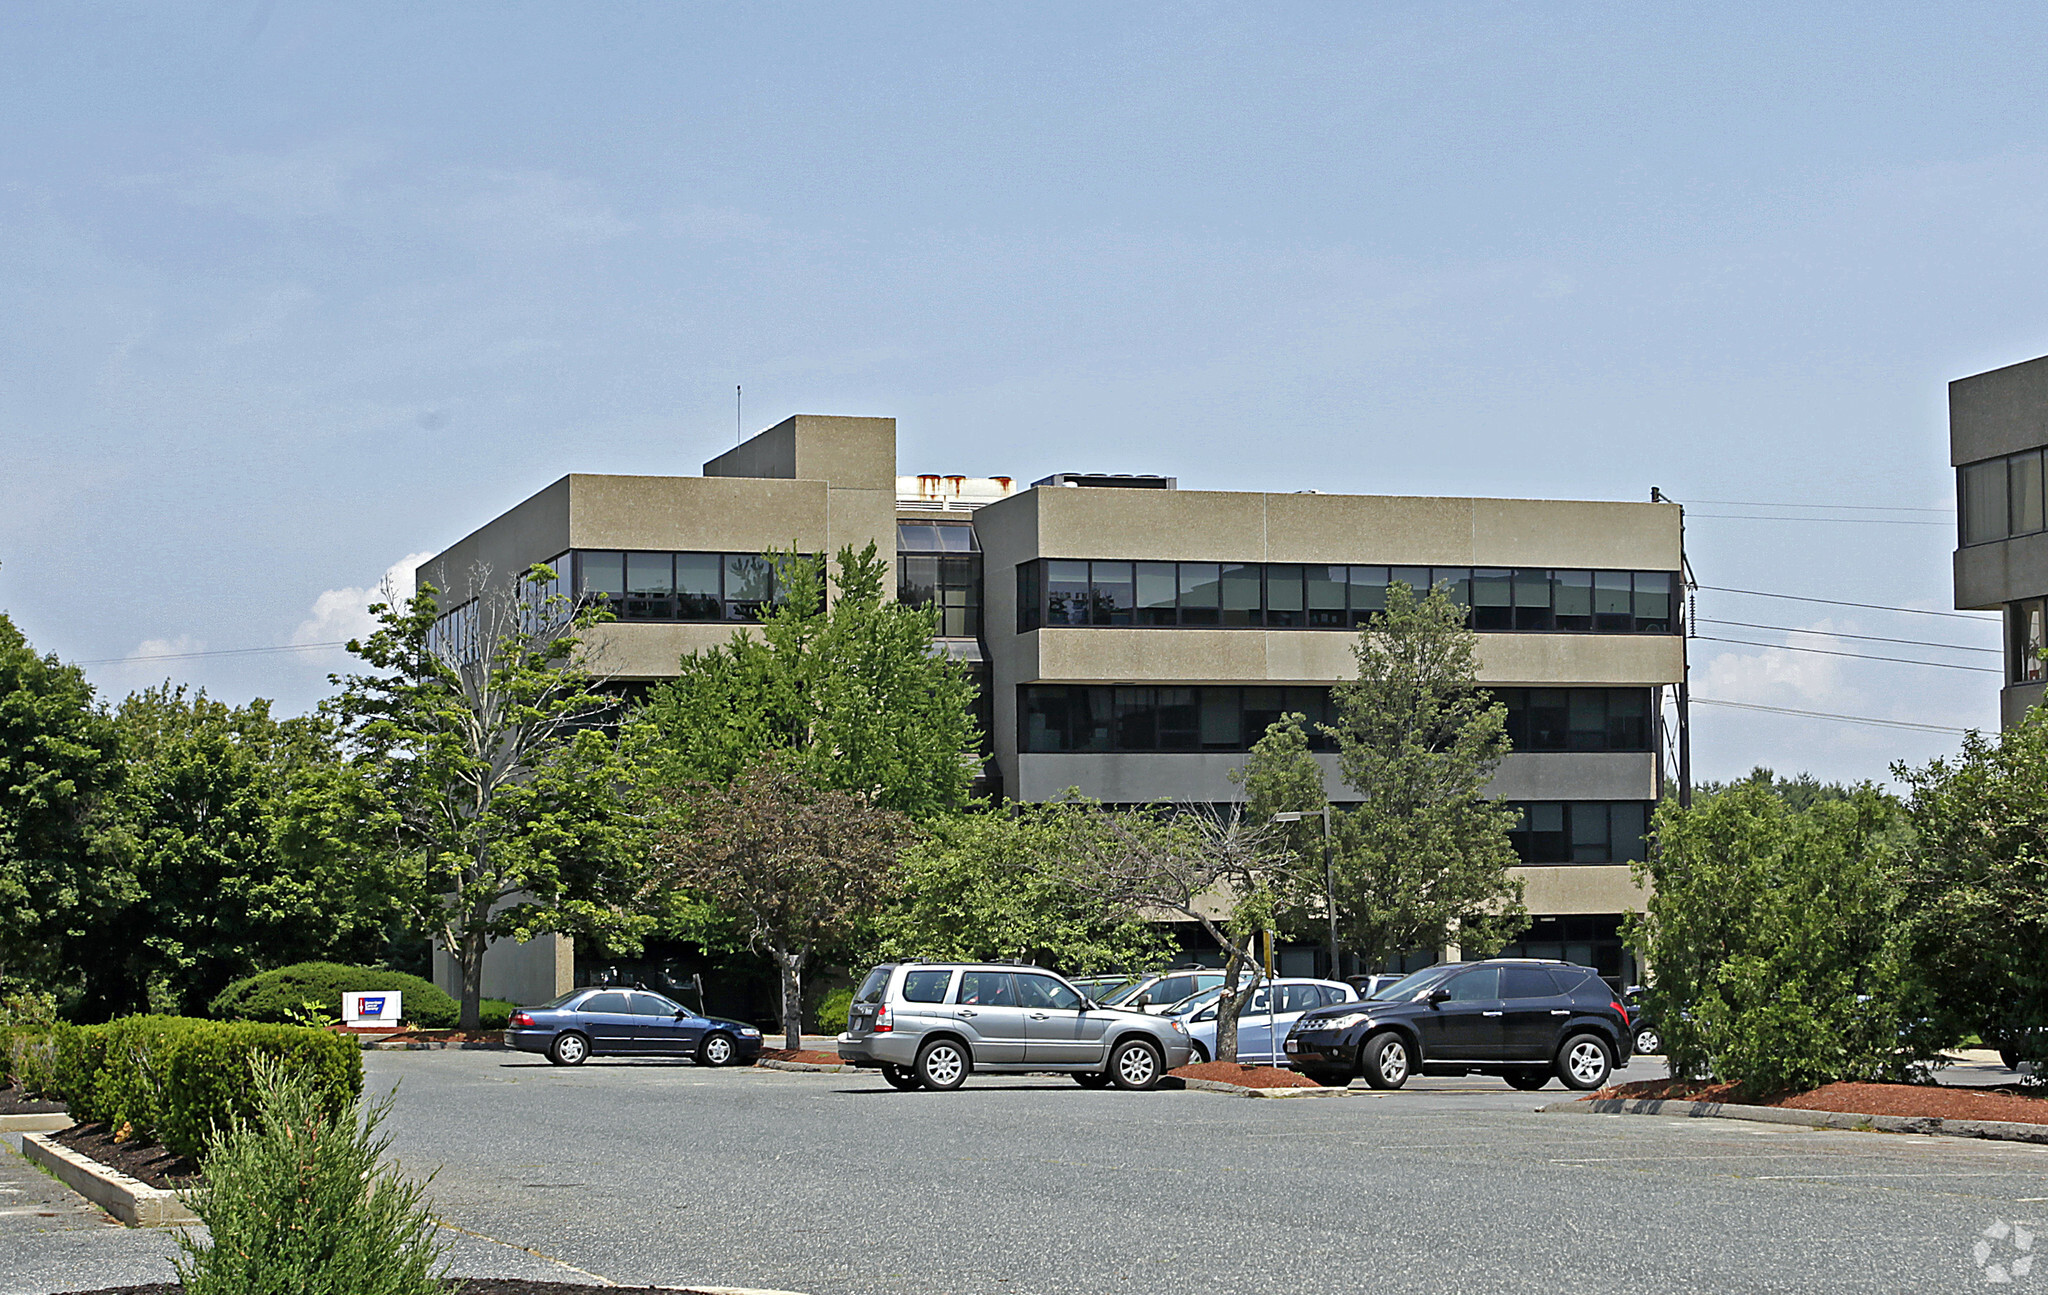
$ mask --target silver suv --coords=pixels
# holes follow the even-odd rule
[[[1054,973],[1026,965],[915,963],[875,966],[855,994],[846,1032],[837,1039],[839,1056],[850,1065],[880,1069],[886,1082],[899,1089],[958,1089],[970,1071],[1069,1073],[1085,1088],[1152,1089],[1166,1071],[1187,1064],[1192,1046],[1182,1024],[1141,1012],[1099,1007]]]

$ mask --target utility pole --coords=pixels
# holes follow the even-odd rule
[[[1323,832],[1322,844],[1326,883],[1326,907],[1330,961],[1330,977],[1336,980],[1341,974],[1337,910],[1335,902],[1330,810],[1327,804],[1319,813]],[[1272,817],[1273,822],[1298,822],[1315,815],[1297,811],[1277,812]]]

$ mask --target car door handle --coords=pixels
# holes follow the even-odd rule
[[[979,1014],[971,1009],[961,1009],[956,1014],[957,1017],[964,1018],[970,1018]]]
[[[1568,1009],[1552,1009],[1549,1014],[1556,1016],[1568,1016],[1570,1013]]]
[[[1504,1015],[1503,1011],[1494,1010],[1482,1011],[1482,1017],[1499,1017]]]
[[[1035,1012],[1030,1014],[1030,1019],[1035,1020],[1044,1020],[1049,1018],[1049,1014],[1044,1012]]]

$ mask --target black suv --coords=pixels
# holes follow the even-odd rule
[[[1628,1013],[1595,970],[1583,966],[1523,959],[1497,959],[1471,963],[1442,964],[1414,973],[1370,1000],[1319,1009],[1303,1015],[1284,1044],[1290,1066],[1320,1083],[1338,1087],[1361,1075],[1375,1088],[1399,1089],[1411,1074],[1462,1075],[1475,1071],[1499,1074],[1514,1088],[1538,1090],[1555,1076],[1574,1089],[1591,1090],[1605,1085],[1613,1068],[1624,1067],[1633,1053]]]

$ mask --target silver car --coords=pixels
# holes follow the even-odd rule
[[[957,1089],[971,1071],[1069,1073],[1085,1088],[1152,1089],[1168,1070],[1187,1064],[1191,1049],[1185,1025],[1145,1013],[1097,1006],[1056,974],[1034,967],[997,964],[902,963],[875,967],[856,991],[846,1030],[836,1041],[842,1062],[878,1070],[896,1089]]]
[[[1281,979],[1259,986],[1239,1013],[1236,1060],[1245,1064],[1286,1065],[1285,1054],[1276,1047],[1276,1040],[1283,1041],[1303,1012],[1325,1005],[1356,1001],[1358,995],[1350,985],[1332,981],[1305,979]],[[1186,1024],[1196,1061],[1205,1062],[1214,1058],[1221,987],[1177,1004],[1170,1018]]]

